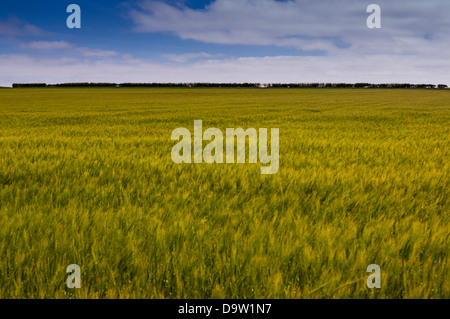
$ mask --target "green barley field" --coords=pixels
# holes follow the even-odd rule
[[[72,89],[0,89],[0,298],[365,298],[450,298],[450,175],[450,90],[314,89]],[[173,164],[170,151],[177,142],[171,140],[171,131],[182,126],[192,131],[196,119],[203,120],[203,128],[280,128],[280,169],[275,175],[260,175],[260,164]],[[381,266],[381,289],[368,289],[366,267],[372,263]],[[68,289],[66,267],[75,263],[81,267],[81,289]]]

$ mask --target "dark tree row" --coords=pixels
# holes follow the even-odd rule
[[[441,84],[437,85],[431,84],[411,84],[407,83],[401,84],[397,83],[385,84],[357,83],[352,84],[346,83],[274,83],[270,84],[250,83],[124,83],[120,84],[114,83],[87,83],[68,83],[56,84],[34,83],[14,83],[12,88],[53,87],[134,87],[164,87],[187,88],[400,88],[423,89],[432,89],[437,88],[442,89],[447,88],[447,85]]]
[[[117,84],[111,83],[68,83],[56,84],[34,83],[15,83],[11,86],[14,88],[30,88],[51,87],[117,87]]]
[[[117,87],[118,85],[114,83],[63,83],[61,84],[52,84],[46,85],[49,87]]]
[[[226,88],[227,87],[231,88],[233,87],[252,88],[256,88],[261,87],[261,83],[124,83],[116,85],[119,87],[163,87],[196,88],[218,88],[222,87]]]
[[[43,83],[25,83],[21,84],[15,83],[11,86],[14,88],[28,88],[37,87],[35,88],[42,87],[47,87],[47,84]]]
[[[440,89],[447,88],[447,85],[441,84],[437,86],[433,84],[415,84],[403,83],[405,84],[397,83],[378,84],[364,83],[357,83],[353,84],[345,83],[293,83],[289,84],[268,84],[264,87],[275,88],[425,88],[429,89],[438,88]]]

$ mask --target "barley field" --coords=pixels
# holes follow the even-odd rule
[[[450,125],[450,90],[280,89],[178,89],[73,88],[69,89],[0,89],[0,298],[341,298],[450,298],[450,205],[449,201]],[[196,119],[203,120],[203,128],[280,128],[280,168],[275,175],[260,175],[260,164],[174,164],[170,153],[176,142],[170,139],[173,129],[184,127],[192,131]],[[75,263],[81,267],[81,289],[68,289],[66,267]],[[368,289],[366,267],[375,263],[381,267],[381,289]]]

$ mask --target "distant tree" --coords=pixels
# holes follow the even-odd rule
[[[45,83],[13,83],[12,87],[15,88],[32,88],[45,87],[48,85]]]

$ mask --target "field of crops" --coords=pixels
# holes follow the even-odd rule
[[[450,298],[450,202],[450,90],[281,89],[0,89],[0,298]],[[173,129],[184,127],[192,131],[196,119],[203,120],[203,128],[280,128],[280,168],[275,175],[260,175],[260,164],[174,164],[170,153],[176,142],[170,139]],[[81,266],[82,289],[68,289],[66,268],[70,263]],[[366,267],[372,263],[381,266],[382,289],[368,289]]]

